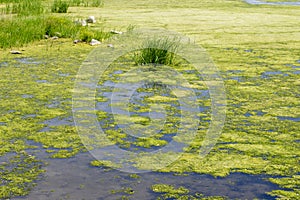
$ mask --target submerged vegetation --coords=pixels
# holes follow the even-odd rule
[[[226,122],[220,139],[212,151],[204,158],[199,157],[199,151],[211,119],[210,114],[211,99],[208,91],[200,76],[191,66],[182,64],[171,52],[175,52],[179,47],[177,41],[171,41],[167,38],[161,39],[154,38],[144,45],[145,49],[139,52],[128,61],[128,57],[124,58],[129,67],[121,63],[117,63],[105,72],[99,84],[109,84],[109,81],[116,82],[132,68],[141,68],[144,64],[152,63],[170,65],[181,73],[189,82],[199,98],[198,103],[202,110],[198,113],[201,120],[195,140],[188,146],[178,160],[159,171],[179,173],[192,172],[222,176],[237,172],[252,174],[268,174],[270,182],[280,185],[280,189],[268,192],[273,197],[285,199],[296,199],[300,196],[299,185],[299,147],[299,71],[300,65],[299,8],[286,6],[252,6],[240,1],[228,1],[218,0],[211,3],[206,1],[205,5],[199,1],[188,0],[171,5],[169,1],[157,1],[150,5],[134,2],[119,3],[125,11],[119,16],[115,2],[108,2],[108,7],[98,17],[104,16],[114,26],[125,27],[130,23],[140,25],[153,25],[153,21],[159,22],[154,25],[179,31],[192,37],[206,48],[218,67],[225,84],[228,103]],[[86,150],[83,145],[72,121],[72,95],[76,74],[81,64],[93,48],[87,45],[72,45],[70,38],[90,42],[93,38],[104,42],[112,34],[105,31],[101,23],[97,24],[93,27],[83,27],[75,24],[73,18],[84,17],[95,8],[68,16],[62,13],[51,13],[46,1],[30,0],[0,0],[2,15],[0,21],[0,144],[0,198],[10,198],[29,194],[46,164],[28,152],[44,149],[52,158],[68,158]],[[158,149],[164,146],[172,139],[180,143],[180,138],[173,137],[177,130],[179,121],[176,95],[165,95],[168,91],[162,84],[148,85],[138,89],[136,94],[140,102],[129,102],[128,110],[134,114],[130,118],[120,115],[120,119],[129,120],[134,128],[146,127],[152,120],[142,114],[148,113],[154,103],[162,104],[166,111],[166,122],[163,131],[151,137],[134,140],[116,128],[117,124],[109,112],[98,110],[96,114],[110,139],[124,149],[134,150],[139,149]],[[190,193],[188,186],[180,186],[161,184],[156,184],[148,189],[160,195],[158,199],[226,199],[226,197],[207,197],[200,193]],[[159,158],[154,156],[146,158],[137,157],[132,159],[132,163],[139,169],[150,169]],[[101,6],[103,1],[66,0],[69,6]],[[115,163],[104,160],[91,161],[91,166],[119,168]],[[134,188],[123,187],[110,193],[120,193],[129,198],[136,193]],[[105,103],[108,99],[101,95],[111,91],[111,87],[103,87],[96,98],[97,103]],[[8,54],[6,48],[23,47],[24,52],[21,56]],[[59,36],[60,40],[44,40],[44,35]],[[137,19],[131,16],[141,15],[139,8],[145,13]],[[172,13],[169,8],[179,9]]]

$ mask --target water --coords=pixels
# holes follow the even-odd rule
[[[300,2],[283,2],[285,1],[279,2],[267,2],[260,0],[246,0],[244,1],[250,4],[259,5],[290,5],[299,6],[300,4]]]
[[[280,120],[288,120],[296,122],[300,122],[300,117],[295,117],[281,116],[276,117]]]
[[[212,176],[192,173],[188,173],[184,175],[176,175],[173,173],[159,173],[153,172],[149,173],[139,174],[140,178],[131,178],[130,174],[107,168],[90,167],[89,162],[93,160],[91,155],[87,153],[81,153],[72,158],[66,159],[49,159],[46,154],[40,152],[38,157],[42,157],[49,165],[45,166],[46,172],[33,190],[28,196],[14,199],[102,199],[115,200],[126,194],[123,192],[112,193],[112,191],[119,191],[125,188],[129,188],[133,190],[134,194],[130,195],[130,199],[155,199],[160,195],[151,191],[151,186],[155,184],[168,184],[172,185],[176,188],[182,186],[190,190],[190,194],[201,193],[207,196],[225,196],[231,199],[276,199],[264,193],[280,188],[278,186],[264,180],[268,176],[262,175],[252,175],[240,173],[234,173],[224,178],[216,178]]]
[[[4,67],[8,66],[8,62],[1,62],[0,65],[0,67]]]
[[[30,99],[34,97],[34,95],[28,94],[24,94],[23,93],[22,98],[26,99]]]
[[[37,65],[41,63],[42,62],[36,61],[32,58],[28,57],[24,57],[22,58],[15,58],[15,60],[22,64],[33,64]]]
[[[281,71],[266,71],[268,72],[263,72],[261,76],[261,78],[266,79],[271,78],[271,77],[280,75],[283,76],[289,76],[289,74],[284,73]]]
[[[218,178],[208,175],[203,175],[192,173],[188,173],[184,175],[174,175],[174,173],[159,173],[153,172],[149,173],[139,174],[140,178],[135,179],[130,177],[130,174],[107,168],[99,168],[90,166],[90,162],[94,158],[88,153],[81,153],[69,159],[53,159],[49,158],[49,154],[45,152],[41,145],[33,144],[39,146],[39,150],[33,150],[28,152],[34,155],[38,158],[50,164],[44,165],[45,173],[40,178],[36,187],[32,190],[28,196],[13,199],[109,199],[119,199],[122,195],[126,195],[133,199],[153,199],[158,198],[159,194],[152,192],[150,187],[154,184],[161,184],[161,183],[173,185],[175,188],[183,186],[190,190],[190,194],[201,193],[207,196],[225,196],[231,199],[252,199],[256,198],[261,199],[276,199],[265,194],[266,193],[280,188],[276,185],[264,180],[268,176],[262,175],[252,175],[240,173],[234,173],[224,178]],[[50,131],[52,126],[58,126],[63,125],[74,126],[73,117],[63,118],[56,117],[42,122],[47,126],[40,131]],[[198,98],[209,98],[209,94],[208,90],[194,90]],[[102,109],[108,112],[112,111],[108,109],[110,101],[106,102],[97,103],[97,109]],[[134,191],[134,195],[129,195],[123,192],[112,193],[112,191],[120,191],[126,188],[130,188]],[[147,93],[135,94],[135,101],[142,100]],[[50,102],[49,107],[56,107],[60,105],[60,100]],[[112,87],[116,84],[108,81],[103,85],[106,87]],[[200,113],[209,110],[209,107],[200,107]],[[111,97],[111,92],[100,93],[108,98]],[[23,98],[32,98],[34,95],[23,95]],[[257,115],[263,115],[263,112],[257,110]],[[121,74],[123,71],[118,71],[113,74]],[[162,139],[169,140],[171,139],[166,137]],[[26,116],[30,118],[35,116]],[[170,133],[170,137],[174,136]]]
[[[70,117],[64,118],[62,118],[58,117],[47,120],[45,120],[45,121],[41,123],[47,126],[45,126],[45,127],[40,130],[40,132],[48,132],[52,130],[52,128],[50,127],[56,126],[60,126],[64,125],[69,126],[74,126],[75,124],[73,120],[73,118],[71,115]]]
[[[38,80],[35,82],[40,83],[49,83],[48,80]]]

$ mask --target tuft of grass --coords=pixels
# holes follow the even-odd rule
[[[134,60],[137,65],[154,64],[159,64],[170,65],[174,64],[175,54],[180,46],[179,42],[177,38],[164,37],[162,38],[153,38],[148,40],[143,44],[141,49],[140,52],[135,53],[134,56]]]
[[[95,39],[101,41],[101,42],[110,37],[111,37],[112,34],[110,32],[106,32],[102,30],[92,30],[86,27],[80,31],[79,35],[79,39],[84,42],[89,42],[93,39]]]
[[[44,34],[51,36],[53,36],[57,35],[58,32],[60,36],[60,37],[67,38],[73,38],[77,35],[81,28],[81,27],[77,25],[71,20],[67,18],[63,17],[60,17],[50,16],[46,18],[45,17],[44,26],[46,27],[43,27],[45,31],[44,30]]]
[[[52,6],[51,11],[51,12],[56,13],[67,13],[69,7],[69,3],[65,1],[59,0],[55,0]]]

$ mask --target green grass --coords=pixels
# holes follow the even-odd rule
[[[55,0],[53,3],[52,7],[51,8],[51,12],[56,13],[67,13],[69,7],[69,3],[65,1],[57,0]]]
[[[16,14],[19,16],[25,16],[43,14],[45,11],[44,6],[41,0],[17,0],[13,1],[3,2],[1,3],[6,3],[4,8],[2,8],[2,14]]]
[[[155,64],[159,64],[170,65],[174,64],[175,60],[175,55],[178,49],[180,44],[178,40],[179,39],[166,37],[164,38],[149,38],[141,47],[141,51],[136,53],[135,52],[134,58],[136,65]]]
[[[58,34],[60,37],[67,38],[74,38],[79,32],[81,27],[77,25],[71,20],[63,17],[45,16],[41,16],[37,17],[27,17],[8,19],[4,19],[0,20],[0,26],[2,27],[0,31],[0,47],[3,48],[19,47],[34,41],[39,40],[44,38],[44,35],[54,36]]]
[[[80,7],[78,6],[89,7],[102,7],[104,5],[104,1],[102,0],[69,0],[68,2],[70,6],[75,6]]]

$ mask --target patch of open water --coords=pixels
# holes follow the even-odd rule
[[[300,122],[300,117],[294,117],[282,116],[278,116],[277,119],[282,120],[288,120],[296,122]]]
[[[300,6],[300,2],[287,2],[283,0],[282,2],[268,2],[261,0],[246,0],[244,1],[250,4],[259,5],[289,5]]]
[[[28,57],[24,57],[20,58],[15,58],[15,60],[22,64],[37,64],[35,65],[40,64],[42,63],[40,62],[35,60],[35,59]]]
[[[75,124],[72,116],[66,118],[62,118],[58,117],[52,119],[46,120],[43,122],[41,123],[47,126],[43,128],[39,131],[42,132],[47,132],[52,130],[51,127],[56,126],[64,126],[62,125],[71,126],[75,126]]]

